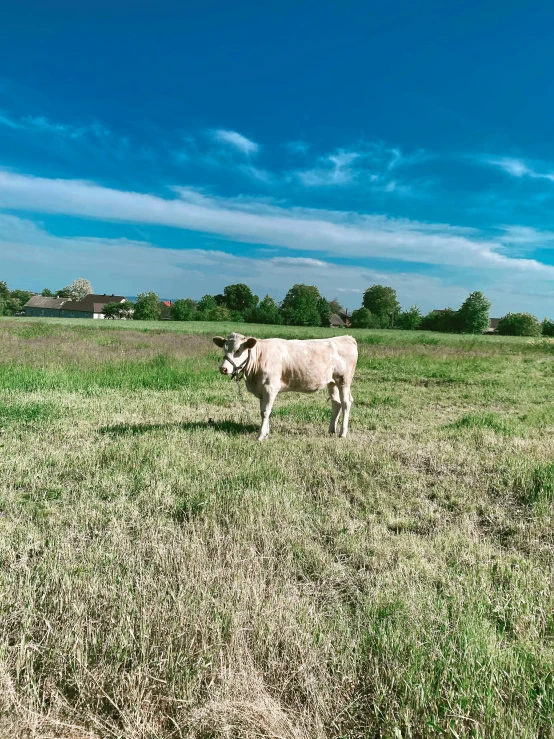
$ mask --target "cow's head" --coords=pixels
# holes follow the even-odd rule
[[[220,372],[225,375],[230,375],[240,368],[248,361],[248,351],[254,347],[257,342],[257,338],[251,337],[247,338],[241,334],[233,333],[226,338],[220,337],[214,337],[213,342],[219,347],[224,349],[225,355],[222,363],[219,368]]]

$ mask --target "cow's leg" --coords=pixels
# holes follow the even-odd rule
[[[350,385],[339,385],[339,392],[342,410],[343,411],[341,429],[339,434],[340,438],[346,438],[348,431],[348,426],[350,410],[353,400],[350,390]]]
[[[332,405],[332,411],[330,424],[329,429],[329,433],[333,436],[336,432],[337,420],[341,410],[341,402],[339,392],[337,386],[334,382],[330,382],[328,386],[329,393]]]
[[[262,397],[260,401],[260,407],[262,422],[258,439],[260,441],[266,438],[269,433],[269,419],[272,409],[273,404],[278,392],[269,387],[264,389]]]

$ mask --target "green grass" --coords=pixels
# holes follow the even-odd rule
[[[0,319],[0,736],[135,739],[214,738],[348,739],[413,737],[548,738],[554,736],[554,516],[554,356],[551,342],[513,338],[456,336],[386,331],[354,331],[360,347],[349,438],[327,438],[330,408],[325,395],[282,394],[276,402],[270,439],[257,444],[258,403],[216,372],[220,356],[210,339],[236,325],[73,321]],[[292,337],[331,336],[334,330],[243,325],[243,334]]]

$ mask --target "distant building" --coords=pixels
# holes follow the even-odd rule
[[[347,309],[341,309],[343,310],[339,311],[338,315],[342,321],[343,321],[344,325],[348,327],[351,326],[351,316],[348,311]]]
[[[329,321],[331,327],[349,327],[351,324],[350,316],[346,309],[342,309],[337,313],[331,314]]]
[[[25,316],[41,317],[60,317],[60,308],[69,300],[66,298],[61,298],[43,297],[39,295],[30,298],[30,300],[25,304],[24,309]]]
[[[497,328],[498,324],[500,320],[499,318],[490,318],[489,321],[489,328],[483,333],[488,334],[494,334]]]
[[[160,316],[161,320],[171,320],[171,312],[172,300],[163,300],[159,302],[160,310]]]
[[[35,316],[71,318],[80,318],[103,319],[105,318],[103,311],[104,306],[111,302],[122,303],[127,299],[123,296],[103,294],[89,294],[79,301],[73,301],[67,298],[46,298],[39,296],[34,296],[25,304],[24,308],[26,316]]]

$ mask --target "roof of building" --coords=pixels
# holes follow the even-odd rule
[[[120,303],[127,299],[123,296],[118,295],[100,294],[92,294],[92,293],[85,296],[80,302],[89,302],[107,304],[107,303],[116,302]]]
[[[172,303],[173,302],[169,301],[162,300],[161,303],[167,307],[171,307]]]
[[[88,297],[81,301],[75,301],[67,300],[63,306],[64,311],[84,312],[101,313],[104,306],[111,302],[117,302],[119,301],[104,300],[101,302],[94,302],[89,300]]]
[[[68,302],[68,298],[62,298],[44,297],[39,295],[35,295],[25,304],[24,308],[38,308],[59,309],[63,305]]]
[[[330,320],[330,326],[343,327],[346,325],[340,316],[336,314],[332,314],[330,317],[329,322]]]

